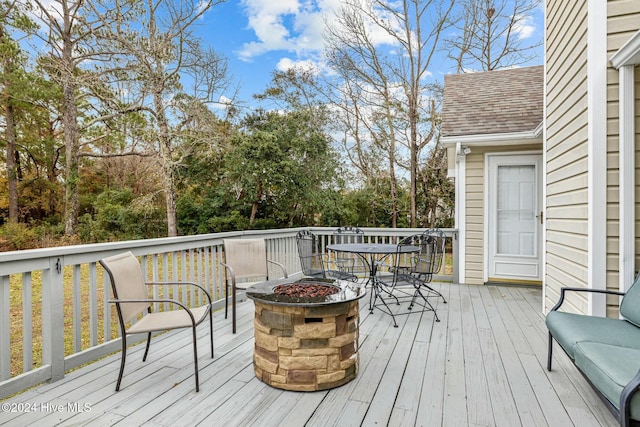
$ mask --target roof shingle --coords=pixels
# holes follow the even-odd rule
[[[445,76],[442,135],[446,137],[457,136],[493,134],[533,131],[543,121],[543,66],[529,67]]]

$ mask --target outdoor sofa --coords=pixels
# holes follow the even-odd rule
[[[546,324],[549,331],[549,339],[547,369],[551,371],[553,339],[555,339],[612,412],[618,419],[621,426],[640,425],[640,393],[636,392],[640,385],[640,293],[640,274],[632,286],[626,293],[606,290],[575,288],[562,288],[559,301],[546,316]],[[559,310],[568,292],[590,292],[622,296],[620,307],[621,318],[607,318],[563,312]]]

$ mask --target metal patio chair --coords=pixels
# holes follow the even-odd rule
[[[303,274],[308,277],[325,278],[331,278],[356,282],[358,281],[357,276],[346,271],[336,270],[326,268],[326,255],[322,250],[319,239],[313,232],[306,230],[302,230],[296,234],[296,241]]]
[[[246,239],[237,238],[233,239],[223,239],[225,261],[220,263],[225,267],[225,319],[227,318],[228,312],[229,287],[231,287],[232,309],[232,332],[236,334],[236,293],[238,289],[245,290],[252,285],[269,279],[269,263],[278,266],[281,270],[284,278],[288,277],[287,271],[283,264],[267,259],[266,244],[264,239]]]
[[[99,261],[109,276],[113,295],[113,299],[108,301],[115,304],[122,335],[122,352],[120,369],[115,391],[119,391],[126,361],[127,335],[141,333],[147,333],[147,341],[143,361],[146,361],[153,332],[184,328],[191,328],[192,332],[196,390],[198,392],[199,388],[196,327],[209,316],[211,355],[213,359],[213,329],[211,309],[211,298],[208,292],[200,285],[188,282],[145,282],[140,264],[135,256],[130,252],[105,258]],[[166,296],[162,298],[149,298],[149,286],[170,285],[194,286],[200,289],[206,296],[208,303],[195,308],[189,308],[186,303]],[[153,312],[152,303],[172,303],[177,309]]]
[[[348,225],[337,228],[332,235],[332,240],[334,244],[361,244],[365,242],[365,233],[360,228]],[[365,264],[361,257],[351,254],[342,253],[338,255],[335,255],[331,261],[335,264],[338,270],[351,273],[366,273],[367,269]]]
[[[392,274],[391,281],[386,276],[378,276],[377,283],[381,291],[376,294],[373,306],[377,306],[375,299],[380,298],[383,306],[390,315],[395,316],[385,299],[385,295],[399,305],[408,299],[408,312],[399,312],[394,314],[407,314],[413,312],[416,305],[420,306],[423,311],[433,311],[436,322],[440,321],[434,307],[428,298],[433,297],[442,298],[443,303],[447,302],[443,295],[431,286],[433,276],[441,271],[444,258],[446,239],[445,233],[438,229],[429,229],[422,233],[403,238],[398,244],[398,249],[389,270]],[[418,252],[406,254],[402,251],[403,246],[415,246],[421,248]],[[394,316],[394,326],[398,325]]]

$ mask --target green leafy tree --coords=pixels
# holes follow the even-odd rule
[[[17,99],[23,98],[20,93],[23,87],[27,87],[23,69],[26,58],[13,34],[28,33],[34,30],[35,26],[28,16],[29,6],[21,2],[2,0],[0,4],[0,111],[4,119],[4,141],[6,145],[6,155],[5,160],[6,164],[8,195],[8,222],[17,223],[19,218],[18,193],[18,183],[19,179],[17,142],[18,134],[16,128],[17,114],[16,109]]]
[[[316,118],[303,109],[286,113],[258,111],[244,119],[244,132],[232,139],[232,150],[225,158],[225,180],[237,200],[245,200],[250,207],[249,226],[253,226],[261,210],[264,220],[266,211],[277,224],[288,226],[321,212],[325,192],[333,187],[336,170],[335,156],[330,144],[330,140],[320,127],[309,125]]]

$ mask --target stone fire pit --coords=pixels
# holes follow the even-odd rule
[[[352,282],[305,278],[292,282],[272,281],[249,287],[246,295],[255,302],[254,332],[255,336],[254,367],[257,378],[276,388],[298,391],[323,390],[343,385],[357,376],[359,357],[358,353],[359,299],[365,295],[365,291]]]

